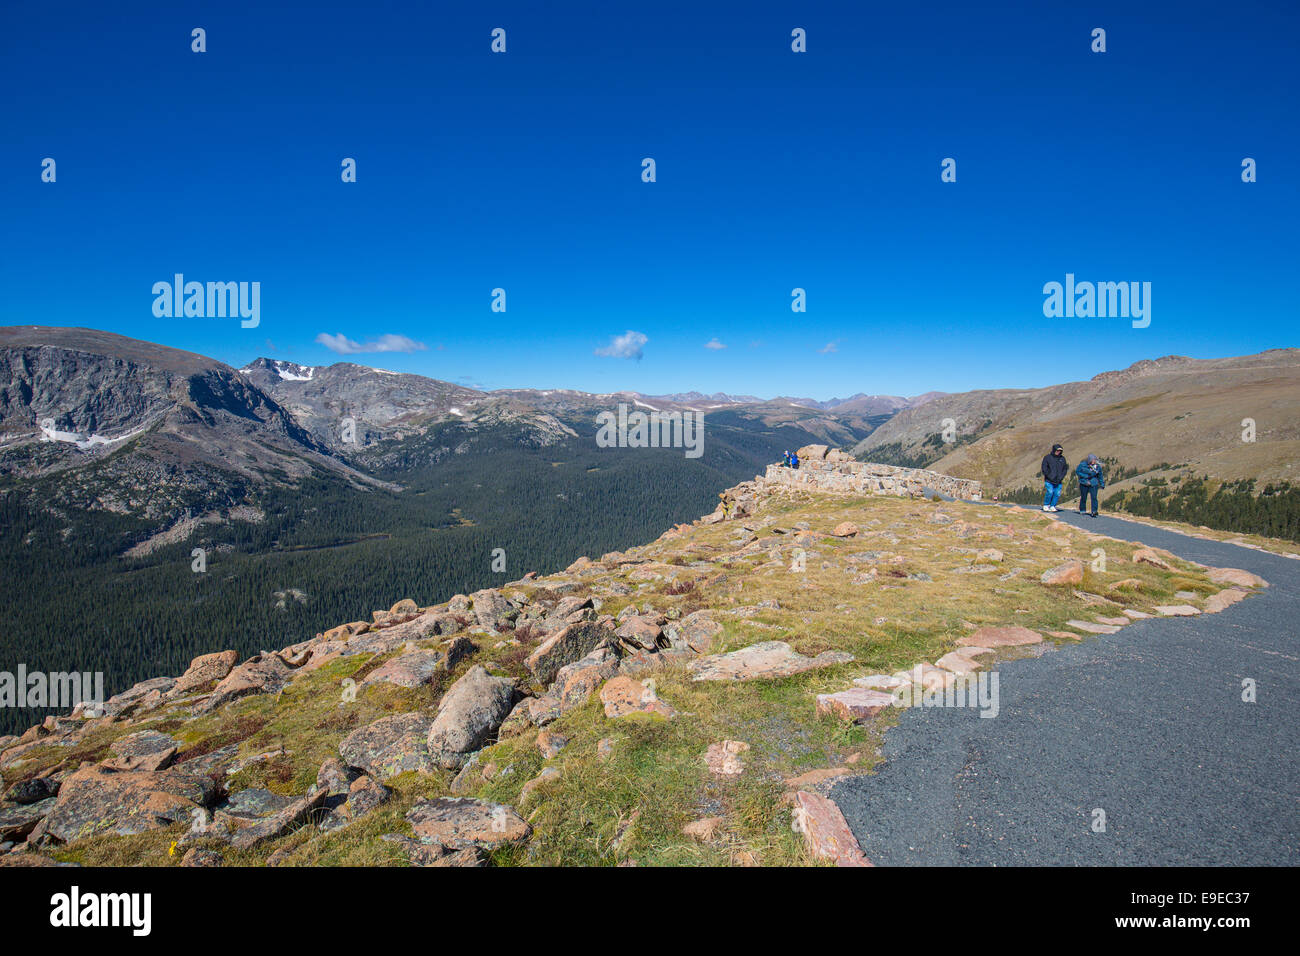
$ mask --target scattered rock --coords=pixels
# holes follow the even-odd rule
[[[788,676],[805,671],[853,661],[853,655],[843,652],[826,651],[812,658],[798,654],[786,642],[773,641],[757,643],[729,653],[704,657],[690,662],[688,668],[694,680],[747,680]]]
[[[104,761],[103,766],[116,770],[128,770],[156,771],[164,769],[172,763],[177,753],[178,742],[170,736],[155,731],[145,730],[119,738],[110,745],[109,752],[115,755],[115,759]]]
[[[844,538],[855,536],[860,533],[860,528],[856,524],[846,521],[837,524],[831,532],[832,536]]]
[[[569,738],[562,734],[548,729],[542,729],[539,733],[537,739],[537,745],[544,759],[549,760],[554,758],[569,742]]]
[[[454,670],[460,662],[467,659],[479,651],[479,647],[467,637],[461,636],[451,640],[447,646],[445,665],[447,670]]]
[[[424,713],[412,712],[381,718],[367,726],[354,731],[342,740],[338,749],[346,765],[359,768],[381,779],[385,779],[407,771],[429,772],[437,768],[429,751],[428,740],[432,722]]]
[[[416,838],[425,843],[436,843],[453,850],[473,848],[489,850],[509,844],[521,843],[531,835],[531,829],[511,806],[470,798],[454,798],[436,798],[417,802],[406,814]]]
[[[525,665],[538,681],[544,684],[551,683],[562,666],[579,660],[591,653],[601,641],[605,640],[612,633],[603,623],[581,621],[562,628],[546,640],[526,658]]]
[[[959,675],[968,675],[976,673],[979,669],[979,663],[959,650],[955,650],[944,655],[935,661],[935,666],[947,670]]]
[[[489,588],[474,592],[471,596],[474,616],[481,627],[497,630],[505,627],[518,616],[518,609],[496,589]]]
[[[58,798],[47,816],[48,834],[57,840],[68,841],[91,835],[113,834],[124,835],[139,833],[188,819],[195,808],[209,805],[217,794],[217,786],[210,777],[171,769],[156,772],[138,771],[117,772],[95,765],[81,767],[62,782]]]
[[[1247,597],[1249,592],[1234,587],[1222,590],[1210,596],[1205,600],[1204,613],[1218,613]]]
[[[293,673],[290,667],[276,654],[260,654],[235,668],[225,678],[221,680],[206,701],[198,708],[199,712],[206,712],[219,708],[232,701],[248,695],[278,693],[286,686]]]
[[[378,683],[387,683],[402,687],[414,687],[431,682],[445,659],[443,654],[435,650],[417,649],[399,655],[389,660],[366,676],[362,682],[362,687]]]
[[[625,675],[619,675],[611,679],[601,688],[600,695],[606,717],[614,719],[637,713],[652,715],[670,719],[676,716],[676,711],[668,704],[658,698],[652,681],[638,681]]]
[[[993,627],[989,626],[980,628],[970,635],[958,639],[956,643],[960,646],[992,648],[1012,646],[1020,646],[1041,643],[1043,637],[1035,631],[1017,626]]]
[[[700,842],[711,842],[716,838],[725,821],[723,816],[713,816],[699,819],[685,825],[682,830],[684,835]]]
[[[1268,582],[1261,577],[1245,570],[1230,568],[1209,568],[1208,577],[1213,583],[1245,588],[1262,587],[1269,587]]]
[[[561,774],[560,768],[553,766],[544,767],[538,775],[525,783],[521,789],[519,800],[520,807],[525,805],[539,788],[558,779]]]
[[[4,794],[4,800],[12,803],[23,804],[33,804],[52,796],[57,795],[59,788],[59,781],[47,776],[31,778],[14,783]]]
[[[1167,616],[1193,616],[1202,613],[1198,608],[1185,604],[1183,605],[1159,605],[1154,608],[1160,615]]]
[[[1152,549],[1148,548],[1142,548],[1137,550],[1132,554],[1131,559],[1135,563],[1145,563],[1163,570],[1172,571],[1176,569],[1171,565]]]
[[[1065,625],[1085,632],[1095,634],[1112,634],[1116,633],[1121,629],[1118,626],[1074,620],[1068,620]]]
[[[806,791],[798,791],[794,796],[793,824],[795,829],[803,835],[806,847],[814,858],[831,860],[838,866],[872,866],[862,852],[838,806],[826,797]]]
[[[184,867],[218,867],[223,865],[223,858],[220,853],[212,850],[196,848],[188,849],[182,858],[180,865]]]
[[[229,674],[239,659],[236,650],[227,650],[198,657],[193,660],[186,671],[164,696],[173,699],[194,691],[214,681],[219,682]]]
[[[514,681],[504,677],[493,677],[482,665],[475,665],[448,690],[439,702],[436,715],[428,734],[428,750],[435,762],[446,769],[459,769],[468,754],[482,747],[510,713],[515,700],[516,692]]]
[[[1042,573],[1040,579],[1045,585],[1054,586],[1074,585],[1082,583],[1083,577],[1083,562],[1078,559],[1070,559],[1064,563]]]
[[[711,744],[708,748],[705,755],[705,763],[712,774],[719,776],[738,776],[744,772],[745,766],[739,755],[749,750],[751,746],[746,742],[734,740],[724,740],[718,743]]]
[[[231,846],[237,849],[248,849],[264,841],[280,837],[299,824],[309,819],[313,812],[321,807],[328,795],[328,791],[313,785],[304,796],[295,800],[284,808],[256,823],[235,831],[230,840]]]
[[[818,694],[816,700],[816,710],[819,715],[831,715],[845,721],[859,723],[875,716],[885,709],[895,704],[897,699],[890,693],[859,686],[850,689],[830,694]]]
[[[708,611],[696,611],[668,625],[663,633],[672,649],[700,654],[705,654],[712,650],[716,640],[723,630],[723,626],[711,618]]]
[[[47,816],[54,807],[56,802],[53,796],[41,800],[12,806],[0,806],[0,841],[16,843],[27,838],[32,832]]]

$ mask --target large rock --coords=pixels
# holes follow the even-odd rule
[[[708,616],[709,612],[704,610],[694,612],[667,626],[664,633],[670,647],[676,650],[705,654],[711,651],[723,630],[723,626]]]
[[[585,703],[601,684],[618,673],[620,668],[619,657],[607,647],[599,647],[583,658],[560,669],[553,684],[545,695],[525,701],[528,722],[540,726],[544,726]]]
[[[59,787],[59,782],[54,778],[48,776],[30,778],[16,782],[4,793],[4,801],[21,804],[30,804],[35,803],[57,794]]]
[[[473,613],[480,626],[494,630],[503,628],[517,617],[518,609],[497,590],[489,588],[478,591],[471,595],[473,602]]]
[[[162,770],[171,764],[177,754],[178,742],[170,736],[155,731],[145,730],[119,738],[112,743],[109,748],[115,759],[105,762],[105,766],[118,770],[132,770],[155,771]]]
[[[1019,626],[994,627],[988,626],[980,628],[970,635],[959,638],[956,642],[959,646],[991,648],[1037,644],[1042,642],[1042,636],[1038,632]]]
[[[1204,607],[1205,613],[1218,613],[1230,606],[1246,598],[1249,592],[1234,587],[1230,587],[1213,594],[1205,600]]]
[[[826,458],[830,449],[828,445],[820,444],[810,444],[797,449],[796,454],[800,461],[803,462],[822,460]]]
[[[92,764],[79,770],[63,781],[55,805],[46,818],[48,835],[58,840],[66,841],[102,834],[128,835],[143,832],[188,819],[196,808],[209,805],[217,794],[217,786],[210,777],[172,769],[155,772],[135,771],[117,772]]]
[[[475,848],[489,850],[509,844],[521,843],[531,835],[531,829],[511,806],[470,798],[435,798],[417,802],[406,814],[416,838],[425,844],[437,844],[452,850]]]
[[[759,643],[725,654],[708,656],[691,661],[688,666],[694,680],[745,680],[784,677],[805,671],[853,661],[853,656],[849,653],[828,651],[811,658],[798,654],[785,642],[772,641]]]
[[[228,675],[238,661],[238,653],[232,649],[196,657],[175,684],[164,696],[172,699],[182,696],[203,687],[211,682],[220,681]]]
[[[600,696],[606,717],[612,719],[635,714],[653,715],[670,719],[676,715],[675,710],[668,704],[658,698],[652,681],[638,681],[626,675],[620,675],[610,679],[600,691]]]
[[[385,779],[407,771],[432,772],[437,766],[429,752],[428,738],[432,722],[427,715],[420,713],[405,713],[382,718],[349,734],[339,745],[339,752],[344,762],[350,766],[362,769],[379,778]]]
[[[378,683],[388,683],[403,687],[414,687],[431,682],[444,661],[444,656],[441,652],[425,649],[418,649],[400,655],[388,661],[370,673],[362,682],[362,686]]]
[[[1120,626],[1071,619],[1066,622],[1066,626],[1075,628],[1075,629],[1094,634],[1107,635],[1116,633],[1120,630]]]
[[[1175,569],[1155,551],[1149,548],[1141,548],[1132,553],[1132,561],[1135,563],[1145,563],[1163,570],[1170,571]]]
[[[838,806],[826,797],[806,791],[797,791],[794,798],[793,824],[796,830],[802,834],[807,848],[813,857],[831,861],[838,866],[872,866],[865,856]]]
[[[816,710],[818,714],[828,714],[849,722],[863,722],[896,703],[896,698],[890,693],[859,686],[850,689],[830,694],[818,694],[816,700]]]
[[[1042,573],[1040,580],[1045,584],[1051,586],[1061,586],[1078,584],[1082,583],[1084,567],[1081,560],[1072,558],[1061,564]]]
[[[176,679],[169,677],[159,677],[139,682],[127,690],[110,698],[105,703],[104,712],[109,715],[124,716],[137,711],[147,710],[162,704],[165,696],[176,684]]]
[[[468,754],[481,748],[497,730],[510,712],[515,700],[516,688],[513,679],[491,676],[483,666],[475,665],[452,686],[438,703],[438,711],[427,736],[429,753],[437,764],[446,769],[459,769]]]
[[[612,636],[612,630],[603,622],[580,621],[563,627],[548,638],[526,658],[525,665],[538,681],[544,684],[551,684],[561,667],[586,657],[602,641]]]
[[[210,711],[237,699],[254,694],[277,694],[286,686],[294,673],[278,654],[267,654],[259,654],[235,668],[219,683],[199,710]]]
[[[0,842],[18,842],[26,838],[54,807],[56,801],[52,796],[38,801],[10,806],[0,806]]]
[[[652,651],[657,649],[662,632],[662,618],[656,615],[641,616],[633,615],[624,620],[615,631],[615,635],[624,643],[639,648]]]
[[[295,800],[287,806],[254,824],[235,831],[229,840],[234,849],[248,849],[264,841],[280,837],[301,823],[306,821],[322,806],[329,794],[327,790],[313,785],[305,796]]]
[[[1268,586],[1268,582],[1261,577],[1245,570],[1233,568],[1209,568],[1208,573],[1209,579],[1216,584],[1247,588]]]

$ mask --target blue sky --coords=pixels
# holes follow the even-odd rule
[[[199,352],[239,366],[261,354],[315,365],[343,359],[480,385],[836,396],[1055,384],[1169,353],[1211,358],[1297,344],[1299,6],[1291,3],[1025,3],[710,3],[278,4],[204,3],[11,5],[0,34],[0,288],[0,324],[88,325]],[[1044,320],[1042,286],[1070,272],[1082,280],[1152,282],[1152,325],[1139,330],[1122,318]],[[151,286],[179,272],[192,280],[261,282],[261,325],[250,330],[227,318],[155,318]],[[399,335],[423,350],[339,355],[316,340],[325,334],[364,344]],[[595,354],[629,330],[646,337],[638,359]],[[1241,183],[1242,158],[1258,160],[1258,183]],[[507,53],[489,51],[493,27],[507,29]],[[357,159],[358,182],[340,182],[342,158]],[[1090,52],[1092,28],[1107,29],[1107,53]],[[957,183],[940,182],[942,158],[957,159]],[[807,289],[807,313],[790,312],[792,288]],[[207,53],[191,53],[191,28],[207,30]],[[808,53],[790,51],[792,28],[806,29]],[[642,158],[656,159],[657,183],[641,182]],[[43,158],[57,160],[57,182],[40,182]],[[507,312],[489,310],[495,287],[506,289]]]

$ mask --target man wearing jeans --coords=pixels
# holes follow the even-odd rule
[[[1095,454],[1091,454],[1075,469],[1079,482],[1080,499],[1078,511],[1079,515],[1088,514],[1093,517],[1098,516],[1098,490],[1105,487],[1105,482],[1103,470],[1099,460]],[[1091,501],[1091,512],[1085,510],[1090,497]]]
[[[1042,510],[1046,512],[1058,512],[1057,504],[1060,498],[1062,486],[1069,469],[1068,463],[1063,455],[1063,447],[1059,444],[1054,444],[1049,454],[1043,457],[1041,471],[1045,484],[1044,500]]]

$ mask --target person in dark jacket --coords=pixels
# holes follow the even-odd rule
[[[1104,473],[1100,462],[1095,454],[1091,454],[1075,468],[1080,490],[1079,514],[1089,513],[1093,517],[1098,516],[1098,491],[1105,486]],[[1091,496],[1091,508],[1090,513],[1085,507]]]
[[[1070,467],[1063,454],[1063,448],[1059,443],[1053,445],[1048,455],[1044,456],[1041,465],[1041,472],[1044,479],[1045,489],[1042,510],[1046,512],[1058,512],[1057,504],[1060,498],[1063,483]]]

